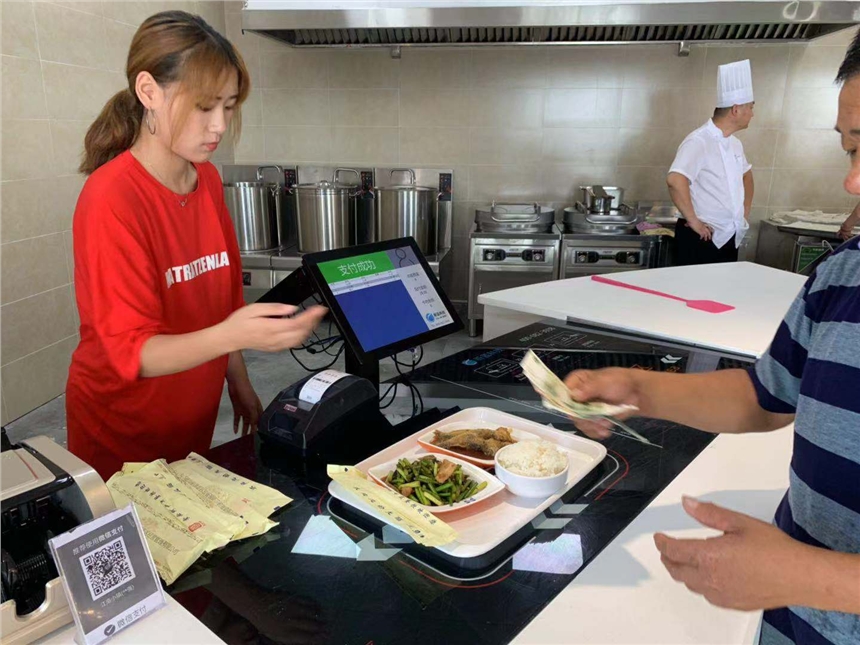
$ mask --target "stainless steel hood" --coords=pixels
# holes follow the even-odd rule
[[[491,2],[440,0],[362,1],[331,1],[247,0],[243,14],[243,28],[295,47],[355,47],[612,44],[627,43],[721,43],[805,42],[860,22],[860,2],[836,0],[813,1],[801,0],[722,0],[703,2],[684,0],[629,0],[617,3],[605,0],[538,2],[499,0]]]

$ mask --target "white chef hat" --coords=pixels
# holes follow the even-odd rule
[[[744,60],[718,66],[717,97],[716,107],[723,108],[754,102],[750,61]]]

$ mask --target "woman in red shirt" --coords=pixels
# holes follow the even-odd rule
[[[230,126],[238,133],[240,107],[251,85],[245,65],[233,46],[199,17],[176,11],[156,14],[143,23],[132,40],[127,63],[128,87],[109,101],[86,135],[84,157],[80,170],[89,176],[78,201],[73,223],[76,294],[81,323],[81,341],[73,356],[67,388],[68,447],[107,479],[126,462],[184,458],[191,451],[206,451],[210,446],[225,377],[235,413],[235,430],[254,431],[262,406],[248,378],[241,349],[278,351],[301,344],[326,312],[318,307],[290,318],[295,308],[272,304],[244,305],[239,252],[218,172],[209,160]]]

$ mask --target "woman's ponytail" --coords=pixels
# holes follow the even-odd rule
[[[126,89],[119,92],[110,99],[87,132],[84,143],[85,151],[78,171],[88,176],[98,168],[131,147],[140,131],[144,108],[135,95]]]
[[[235,70],[238,75],[238,87],[237,106],[244,102],[250,89],[250,79],[244,62],[232,44],[201,18],[182,11],[167,11],[153,15],[142,23],[131,41],[126,68],[128,88],[116,94],[110,99],[88,131],[85,138],[85,151],[78,171],[88,175],[131,147],[140,135],[145,109],[134,91],[139,73],[146,72],[162,87],[179,82],[177,95],[188,94],[192,99],[184,102],[185,111],[184,118],[179,110],[171,123],[171,131],[179,131],[184,119],[195,105],[213,99],[224,82],[226,71]],[[233,121],[234,133],[238,131],[240,117],[237,109]]]

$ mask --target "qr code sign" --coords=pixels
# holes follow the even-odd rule
[[[109,592],[124,582],[129,581],[136,577],[124,543],[123,537],[122,536],[79,558],[93,601]]]

